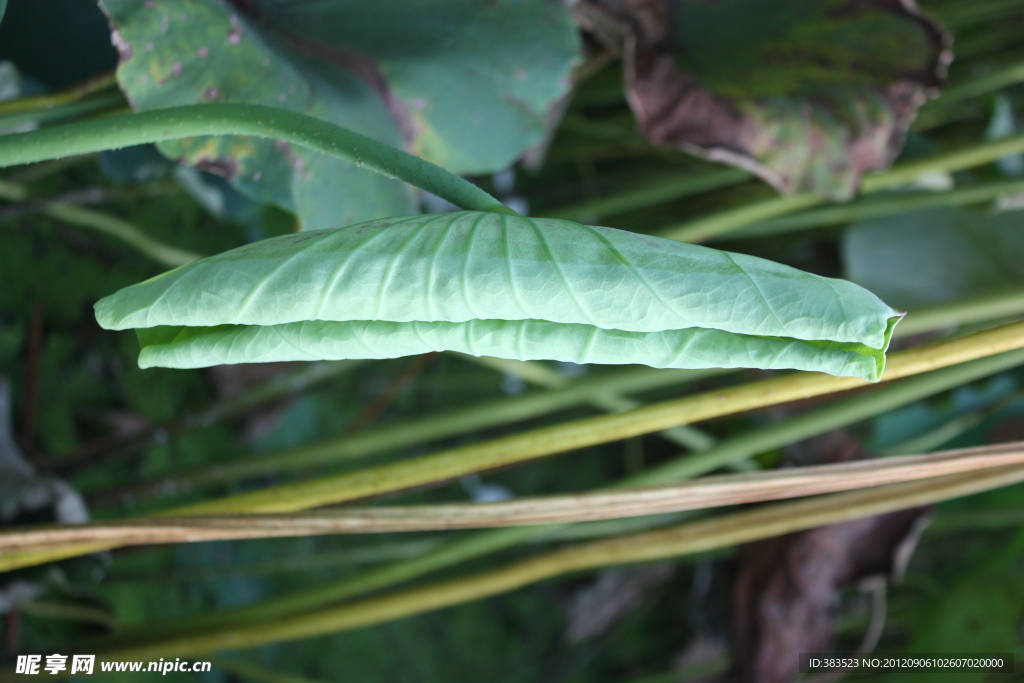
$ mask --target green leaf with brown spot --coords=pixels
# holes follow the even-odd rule
[[[783,192],[813,192],[838,200],[852,197],[864,172],[887,167],[900,152],[905,133],[924,100],[942,81],[950,58],[949,38],[941,26],[920,12],[911,0],[645,0],[590,0],[577,13],[582,24],[608,43],[618,44],[624,52],[627,96],[643,133],[655,144],[672,146],[753,171]]]
[[[564,4],[550,0],[435,0],[428,3],[370,0],[301,3],[271,0],[103,0],[121,56],[117,79],[137,110],[216,101],[258,104],[290,109],[340,125],[393,146],[406,149],[459,174],[488,173],[504,168],[544,137],[548,112],[565,95],[580,46],[575,27]],[[237,136],[195,139],[159,145],[165,154],[228,177],[243,194],[297,212],[305,229],[333,228],[362,220],[414,212],[416,197],[409,188],[345,161],[272,141]]]

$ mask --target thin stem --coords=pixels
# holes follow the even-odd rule
[[[57,196],[46,198],[31,198],[0,208],[0,222],[41,212],[47,206],[55,203],[76,206],[87,206],[105,203],[115,203],[127,200],[140,200],[180,193],[180,187],[173,183],[160,182],[143,185],[132,185],[113,188],[105,187],[90,187],[63,193]],[[0,181],[9,188],[8,191],[15,191],[8,182]],[[17,191],[17,194],[28,194],[27,188],[23,193]]]
[[[86,163],[95,160],[97,154],[91,154],[60,158],[29,165],[11,173],[5,179],[15,183],[30,183],[39,181],[53,176],[64,171]]]
[[[951,173],[991,163],[1001,158],[1024,152],[1024,133],[1003,139],[984,142],[917,160],[904,162],[887,171],[867,176],[863,179],[862,192],[869,193],[894,188],[911,183],[927,173]]]
[[[31,96],[0,102],[0,116],[18,112],[47,109],[79,101],[92,94],[107,89],[115,89],[117,85],[115,72],[110,70],[63,90],[53,93]]]
[[[155,240],[127,221],[111,215],[90,209],[59,202],[47,202],[40,211],[50,217],[76,226],[88,228],[116,239],[163,265],[176,267],[200,258],[201,255],[178,249]],[[24,201],[28,196],[28,190],[20,185],[6,181],[0,181],[0,198],[12,201]],[[5,138],[13,136],[0,136],[0,145]]]
[[[926,431],[880,451],[883,456],[895,456],[913,453],[921,453],[928,452],[940,447],[955,438],[978,426],[988,419],[1024,397],[1024,393],[1016,392],[991,404],[955,417],[935,428]]]
[[[1003,157],[1024,152],[1024,133],[1006,139],[981,143],[914,161],[904,162],[887,171],[867,176],[862,180],[861,193],[867,194],[908,184],[927,173],[951,172],[958,171],[992,162]],[[814,194],[797,194],[785,196],[776,196],[660,230],[657,234],[667,238],[690,242],[703,241],[735,231],[743,227],[825,203],[824,198]]]
[[[565,387],[572,383],[572,379],[566,375],[559,372],[543,361],[509,359],[486,356],[475,356],[458,352],[448,352],[468,362],[488,368],[497,372],[511,375],[531,384],[550,389]]]
[[[400,394],[410,386],[423,372],[432,363],[439,357],[439,352],[431,352],[416,357],[398,374],[394,376],[380,393],[354,417],[346,429],[345,436],[350,437],[362,432],[393,404]]]
[[[42,463],[42,467],[51,471],[64,473],[71,472],[96,463],[96,456],[102,454],[105,461],[130,446],[141,446],[162,431],[172,435],[190,429],[205,428],[258,406],[301,392],[312,386],[367,364],[368,360],[302,362],[297,370],[277,375],[247,389],[243,393],[216,401],[201,411],[151,425],[140,432],[124,437],[102,437],[86,444],[77,450],[57,455]]]
[[[582,389],[585,402],[603,412],[623,412],[641,407],[641,402],[622,395],[662,387],[661,383],[641,384],[632,384],[629,377],[635,373],[638,379],[649,377],[653,380],[655,376],[669,378],[661,373],[674,371],[639,366],[615,373],[605,378],[574,380],[552,370],[545,364],[535,361],[524,361],[455,353],[460,357],[500,372],[511,374],[527,382],[551,389],[573,386],[566,394],[575,395]],[[681,425],[659,432],[658,435],[676,444],[694,451],[705,450],[713,445],[714,438],[702,430],[691,426]],[[732,369],[709,369],[700,371],[686,370],[680,371],[680,381],[689,381],[733,371]],[[604,382],[617,377],[626,381],[620,387],[615,381]],[[500,405],[507,406],[518,399],[505,399]],[[528,401],[540,397],[522,397]],[[553,412],[557,409],[553,407],[544,412]],[[558,394],[552,393],[548,398],[554,398]]]
[[[975,0],[970,3],[963,3],[954,1],[938,4],[929,4],[928,11],[936,16],[949,27],[955,29],[961,29],[972,24],[999,18],[1007,14],[1011,14],[1021,11],[1024,7],[1022,0]]]
[[[665,559],[727,547],[808,529],[939,502],[1017,483],[1024,481],[1024,467],[1014,466],[879,487],[760,507],[754,510],[724,515],[713,519],[690,522],[660,530],[574,546],[510,564],[502,568],[286,618],[246,624],[219,632],[192,633],[104,652],[104,658],[137,659],[160,656],[193,656],[221,650],[239,649],[318,636],[361,628],[504,593],[548,578],[601,567]]]
[[[80,207],[62,205],[54,203],[43,209],[44,215],[81,227],[85,227],[118,240],[161,264],[172,267],[180,266],[202,257],[202,255],[171,247],[151,238],[131,223],[111,215]]]
[[[355,567],[415,558],[436,547],[442,542],[440,538],[426,538],[418,540],[393,541],[386,544],[377,543],[337,550],[284,554],[268,559],[244,563],[236,562],[226,562],[195,569],[188,569],[175,566],[171,569],[141,573],[118,572],[119,565],[115,563],[104,580],[105,584],[142,582],[173,583],[181,584],[199,581],[216,581],[235,576],[269,576],[290,573]]]
[[[817,195],[809,194],[797,194],[785,196],[774,196],[756,201],[731,209],[716,212],[710,215],[658,230],[656,234],[662,237],[687,242],[700,242],[726,234],[742,227],[755,224],[821,204],[826,200]]]
[[[276,139],[347,160],[426,190],[466,210],[514,213],[477,186],[429,162],[344,128],[295,112],[257,105],[237,104],[203,104],[177,107],[102,118],[0,137],[0,166],[10,166],[148,143],[211,135],[249,135]]]
[[[943,328],[952,328],[962,325],[1018,316],[1024,314],[1024,291],[1018,290],[984,294],[947,303],[910,310],[907,316],[896,329],[894,336],[903,337]]]
[[[419,444],[535,418],[575,406],[600,400],[608,394],[628,394],[666,387],[717,374],[722,371],[661,370],[642,366],[637,366],[596,377],[587,377],[557,389],[501,399],[466,408],[391,423],[353,435],[343,435],[286,450],[209,466],[181,473],[110,495],[106,499],[155,495],[164,490],[190,490],[201,486],[351,460]],[[534,380],[543,379],[534,371],[527,375]],[[564,382],[566,378],[556,374],[555,378]]]
[[[100,624],[108,627],[117,625],[117,619],[109,613],[98,608],[75,604],[32,600],[18,605],[18,609],[26,614],[45,619],[86,622]]]
[[[958,532],[997,529],[1018,529],[1024,527],[1024,507],[1004,507],[993,509],[957,510],[950,513],[940,513],[930,529],[940,533],[954,533]]]
[[[612,215],[628,212],[679,199],[689,196],[737,184],[750,178],[750,174],[739,169],[726,169],[697,174],[674,174],[669,177],[652,182],[645,183],[643,187],[567,206],[559,207],[543,213],[546,217],[591,222]]]
[[[1017,366],[1024,363],[1024,348],[940,369],[901,381],[868,393],[857,394],[787,420],[724,441],[708,451],[679,458],[632,478],[630,484],[646,484],[693,477],[721,468],[732,462],[869,418],[970,382]]]
[[[722,239],[742,239],[789,233],[797,230],[838,225],[937,207],[960,206],[988,202],[1005,195],[1012,195],[1024,192],[1024,180],[1014,179],[985,183],[941,192],[929,191],[897,193],[871,197],[853,202],[814,209],[754,224],[722,236]],[[905,320],[898,329],[904,326]]]
[[[922,108],[922,113],[945,107],[988,94],[995,91],[1024,81],[1024,63],[1017,63],[1002,68],[979,78],[970,79],[944,90],[941,96],[930,102]]]
[[[28,123],[39,125],[108,114],[121,113],[126,107],[125,98],[117,90],[108,92],[101,92],[81,100],[68,102],[47,108],[21,111],[0,115],[0,128],[11,129]]]

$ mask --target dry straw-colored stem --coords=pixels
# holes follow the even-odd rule
[[[350,533],[440,530],[585,522],[683,511],[792,498],[885,485],[995,467],[1024,464],[1024,442],[937,453],[713,477],[680,484],[523,499],[502,502],[358,508],[309,514],[191,517],[127,520],[79,525],[50,525],[0,533],[0,552],[21,549],[52,549],[69,544],[99,542],[133,545]]]
[[[102,659],[136,659],[199,655],[224,650],[234,650],[312,637],[361,628],[511,591],[529,584],[563,574],[607,566],[658,560],[719,549],[788,533],[938,502],[1024,481],[1024,468],[1018,465],[983,470],[775,504],[711,519],[686,523],[659,530],[568,547],[493,570],[285,618],[259,622],[220,631],[182,635],[102,653]]]
[[[861,379],[834,377],[817,373],[798,373],[644,406],[628,412],[587,418],[453,449],[417,459],[253,492],[169,510],[160,516],[183,516],[294,512],[400,490],[580,448],[628,438],[702,420],[869,385]],[[1024,347],[1024,321],[951,340],[891,354],[883,381],[902,378]],[[50,550],[12,552],[0,558],[0,571],[115,547],[107,542]]]

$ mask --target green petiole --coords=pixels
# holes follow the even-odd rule
[[[469,182],[427,161],[331,123],[294,112],[259,105],[237,104],[207,104],[176,107],[101,118],[21,133],[0,136],[0,168],[144,144],[201,136],[248,135],[275,139],[341,158],[428,191],[464,209],[517,215],[491,195]]]

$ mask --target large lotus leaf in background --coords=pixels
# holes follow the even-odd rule
[[[942,82],[949,59],[948,38],[939,24],[919,12],[912,0],[612,0],[592,0],[577,13],[584,27],[623,47],[627,96],[642,132],[655,144],[672,146],[752,171],[783,192],[815,192],[834,199],[848,199],[855,193],[863,172],[888,166],[900,152],[906,131],[928,94]]]
[[[314,3],[277,0],[100,0],[113,26],[113,38],[121,53],[118,80],[135,108],[142,110],[214,101],[251,103],[291,109],[341,125],[394,146],[403,147],[458,174],[494,172],[509,165],[545,135],[547,113],[566,92],[579,48],[575,27],[565,6],[554,0],[435,0],[413,3],[396,0],[326,0]],[[218,171],[249,196],[297,212],[305,229],[333,228],[367,219],[413,213],[415,197],[408,187],[341,160],[280,143],[246,137],[222,137],[163,143],[161,151],[204,169]]]
[[[899,308],[907,309],[950,302],[980,295],[1018,290],[1024,287],[1024,210],[993,214],[970,209],[937,209],[861,222],[850,227],[844,237],[842,250],[846,276]]]
[[[869,292],[849,282],[820,277],[762,259],[608,228],[590,227],[568,221],[468,212],[376,220],[340,229],[281,236],[200,260],[108,296],[96,304],[96,319],[107,329],[139,329],[143,366],[198,367],[224,363],[353,358],[387,358],[447,349],[497,357],[691,368],[722,367],[797,368],[878,380],[897,313]]]

